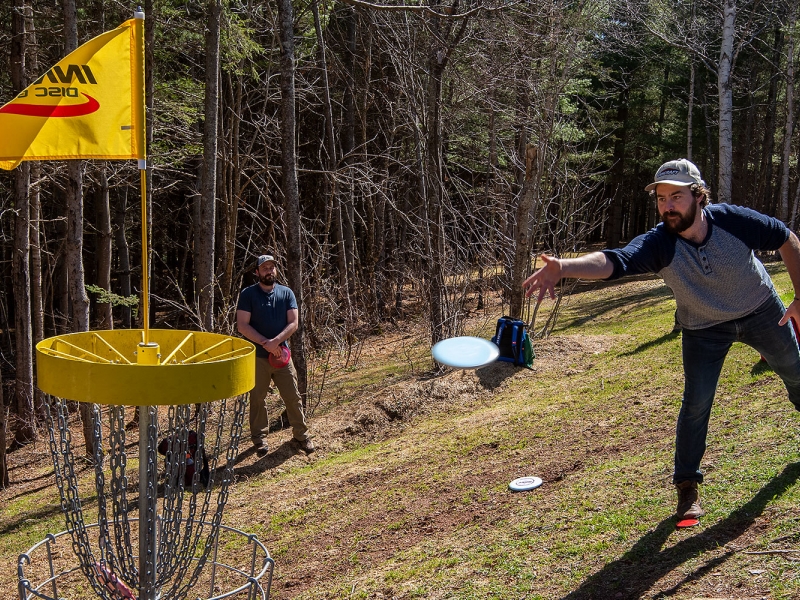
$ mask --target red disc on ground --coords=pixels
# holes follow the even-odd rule
[[[291,353],[288,347],[284,346],[281,346],[281,356],[280,358],[269,352],[268,360],[271,366],[275,368],[283,368],[287,366],[291,358]]]
[[[684,519],[677,522],[676,525],[677,528],[686,528],[694,526],[699,524],[699,519]]]

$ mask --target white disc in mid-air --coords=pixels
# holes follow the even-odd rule
[[[432,349],[433,358],[438,362],[455,368],[468,369],[482,367],[495,361],[499,355],[499,349],[497,345],[485,339],[471,336],[463,336],[443,340],[434,345]]]
[[[537,488],[542,485],[542,479],[538,477],[529,476],[515,479],[509,484],[509,488],[513,491],[528,491]]]

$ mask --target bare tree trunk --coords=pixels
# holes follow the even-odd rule
[[[354,192],[354,175],[355,123],[356,110],[355,103],[355,65],[357,30],[357,14],[355,9],[349,9],[346,16],[347,48],[345,68],[345,84],[343,106],[342,157],[347,178],[347,190],[335,197],[336,208],[335,213],[338,220],[336,231],[338,238],[338,258],[340,286],[346,308],[346,317],[348,321],[352,319],[354,280],[355,274],[352,270],[353,260],[353,238],[351,217]]]
[[[609,208],[608,231],[606,241],[608,248],[615,248],[619,247],[622,236],[623,206],[625,190],[623,182],[625,170],[626,146],[628,132],[627,127],[628,121],[630,88],[627,86],[622,90],[619,102],[616,121],[620,124],[621,128],[615,137],[614,146],[614,163],[611,169],[610,183],[608,191],[612,198],[611,204]]]
[[[453,32],[454,23],[450,21],[443,26],[438,16],[432,16],[429,27],[433,34],[428,51],[426,102],[424,122],[426,129],[424,164],[425,174],[425,222],[426,248],[429,260],[426,268],[428,283],[428,300],[431,322],[431,342],[435,344],[442,339],[454,334],[457,325],[446,312],[446,299],[444,237],[442,214],[445,197],[443,179],[442,100],[443,76],[451,54],[462,38],[467,27],[468,17],[462,19],[457,30]],[[454,0],[450,10],[455,11],[459,1]]]
[[[714,152],[714,146],[712,132],[713,124],[712,117],[709,113],[709,102],[703,101],[703,112],[706,137],[706,155],[707,167],[704,165],[702,172],[706,174],[706,180],[712,187],[712,191],[715,192],[714,187],[715,183],[710,183],[716,181],[716,166]]]
[[[519,204],[516,213],[516,228],[514,242],[514,251],[510,297],[510,316],[521,319],[524,302],[524,297],[522,283],[526,277],[530,264],[531,236],[533,211],[536,195],[537,180],[539,172],[537,148],[528,144],[525,157],[526,165],[525,178]]]
[[[773,179],[774,175],[773,168],[775,152],[775,135],[777,127],[777,106],[779,91],[779,84],[782,78],[780,69],[783,40],[783,33],[779,27],[774,30],[774,39],[771,56],[769,88],[766,105],[766,112],[763,125],[764,137],[757,181],[756,200],[758,209],[771,214],[775,211],[773,192]]]
[[[783,168],[781,180],[779,217],[786,223],[789,216],[789,184],[791,145],[794,128],[794,42],[793,32],[797,11],[797,4],[793,1],[789,6],[789,12],[787,26],[789,37],[787,52],[786,85],[786,118],[782,164]]]
[[[325,124],[326,128],[326,140],[327,160],[326,167],[327,171],[325,179],[326,185],[326,206],[331,205],[330,199],[336,195],[338,189],[335,172],[338,163],[338,159],[334,129],[334,122],[326,52],[326,45],[321,26],[318,4],[318,0],[313,0],[311,4],[317,41],[319,67],[323,83]]]
[[[108,182],[105,167],[100,169],[100,184],[95,201],[97,237],[96,251],[97,286],[111,293],[111,262],[112,238]],[[113,329],[112,302],[95,303],[95,321],[97,329]]]
[[[41,167],[39,161],[30,161],[30,178],[34,183],[29,190],[30,206],[30,264],[31,312],[33,343],[33,349],[44,337],[44,310],[41,241],[41,185],[39,181],[41,177]],[[26,67],[28,73],[38,74],[37,42],[32,5],[26,4],[24,8],[25,13],[26,45]],[[44,403],[45,399],[44,394],[34,385],[33,391],[34,397],[34,411],[38,421],[44,421],[45,417]]]
[[[203,136],[204,140],[203,167],[201,179],[200,216],[198,226],[195,230],[196,242],[197,281],[199,301],[199,314],[201,327],[208,332],[214,329],[214,288],[215,242],[217,163],[217,141],[218,117],[220,61],[220,21],[221,7],[220,0],[209,0],[205,44],[205,95]]]
[[[68,275],[69,299],[72,307],[71,318],[72,331],[89,331],[89,301],[85,288],[85,280],[82,256],[83,252],[83,207],[82,166],[79,160],[68,161],[67,198],[66,263]]]
[[[72,307],[71,316],[72,331],[89,331],[89,301],[85,288],[85,281],[83,263],[83,210],[82,165],[81,160],[69,160],[67,164],[68,175],[66,185],[67,211],[66,252],[65,259],[68,279],[69,299]],[[78,47],[77,23],[77,10],[75,0],[64,0],[65,50],[68,54]],[[80,402],[79,407],[82,421],[86,453],[89,457],[94,455],[92,406],[88,403]]]
[[[32,297],[32,304],[31,308],[33,331],[33,347],[44,339],[44,309],[42,263],[41,240],[41,185],[39,181],[41,174],[40,163],[36,161],[31,163],[31,179],[35,182],[30,191],[31,218],[30,239],[31,256],[30,261],[30,281]],[[35,385],[33,392],[34,396],[34,410],[37,420],[43,421],[46,417],[44,408],[45,396]]]
[[[9,413],[8,407],[5,406],[4,400],[2,374],[0,372],[0,489],[6,489],[10,484],[10,480],[8,470],[6,450],[7,446],[7,428]]]
[[[227,183],[225,187],[226,197],[224,220],[223,237],[219,246],[222,255],[221,260],[220,286],[224,305],[228,306],[234,293],[233,284],[233,276],[236,271],[235,266],[236,235],[238,224],[238,213],[241,200],[241,161],[239,148],[240,140],[240,128],[242,109],[242,75],[228,76],[230,92],[232,97],[229,125],[230,137],[230,159],[225,170]]]
[[[695,90],[695,67],[694,58],[690,56],[690,79],[688,97],[687,131],[687,159],[692,162],[693,159],[693,115]]]
[[[326,223],[324,235],[326,239],[330,234],[330,224],[333,223],[336,249],[339,285],[344,303],[344,312],[349,320],[352,314],[351,299],[348,292],[349,286],[344,241],[344,230],[342,224],[342,210],[338,182],[336,175],[339,161],[334,128],[334,119],[328,70],[325,39],[322,31],[319,13],[318,0],[314,0],[311,4],[317,41],[319,69],[322,77],[324,98],[325,134],[327,157],[325,164],[326,172],[324,178],[325,209]]]
[[[30,278],[29,272],[30,260],[30,164],[24,161],[14,171],[14,204],[16,209],[12,273],[15,307],[15,352],[16,356],[15,407],[19,421],[15,433],[15,441],[21,445],[36,440],[37,436],[33,399],[33,348],[31,314]],[[15,0],[12,20],[11,73],[14,93],[18,93],[26,87],[26,61],[25,0]]]
[[[114,218],[115,224],[114,234],[119,268],[117,272],[121,295],[126,298],[132,294],[130,256],[130,252],[126,234],[126,223],[125,219],[127,203],[128,189],[123,187],[119,196],[118,202],[115,206]],[[121,308],[122,324],[123,328],[129,329],[132,325],[131,308],[123,305]]]
[[[287,232],[286,231],[287,280],[296,297],[300,316],[298,328],[293,337],[292,346],[292,357],[298,376],[298,387],[305,405],[307,393],[307,365],[305,351],[305,328],[303,314],[303,260],[297,168],[295,111],[296,107],[295,93],[294,18],[292,0],[278,0],[278,13],[281,48],[280,60],[281,76],[281,151],[282,185],[286,208]]]
[[[735,36],[736,0],[724,0],[723,13],[723,25],[718,74],[719,114],[719,174],[717,196],[721,202],[732,202],[732,168],[733,164],[732,149],[733,115],[732,74],[733,49]]]
[[[793,201],[792,215],[790,224],[790,228],[795,231],[795,225],[797,221],[797,217],[800,203],[800,180],[795,189],[795,193]],[[797,154],[800,158],[800,149]]]
[[[442,77],[444,70],[443,54],[438,51],[438,44],[435,40],[430,50],[428,62],[428,84],[426,92],[426,122],[425,161],[424,167],[426,174],[425,212],[426,248],[430,260],[426,269],[428,277],[428,300],[431,323],[431,343],[435,344],[445,337],[444,294],[443,256],[442,256],[440,219],[442,198],[441,175],[441,111]],[[439,29],[436,23],[434,30]]]
[[[690,80],[688,96],[687,133],[687,159],[693,161],[693,115],[695,91],[695,57],[691,52],[689,56],[690,66]],[[692,36],[696,35],[697,28],[696,11],[696,3],[692,1],[691,10],[691,32]]]

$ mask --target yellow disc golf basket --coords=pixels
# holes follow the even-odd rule
[[[74,590],[90,585],[87,598],[151,600],[193,598],[268,598],[274,564],[265,547],[253,536],[220,524],[238,452],[248,392],[254,385],[254,346],[242,339],[210,333],[151,329],[148,342],[144,342],[144,330],[118,330],[77,333],[49,338],[37,344],[38,386],[52,397],[48,403],[50,444],[67,530],[36,545],[19,559],[20,598],[78,598]],[[69,427],[68,400],[91,403],[94,454],[88,462],[75,452]],[[38,551],[46,551],[48,570],[33,583],[25,571]],[[58,537],[67,536],[80,565],[59,563]],[[128,456],[128,425],[134,418],[138,406],[138,458]],[[229,558],[219,556],[221,538],[243,537],[245,542],[225,541],[222,547],[237,546],[239,555]],[[88,526],[83,503],[96,501],[97,522]],[[80,464],[93,465],[95,475],[81,478]],[[131,489],[129,462],[138,474],[138,485]],[[159,481],[159,451],[165,468]],[[79,488],[92,479],[88,492]],[[129,498],[138,487],[138,500]]]

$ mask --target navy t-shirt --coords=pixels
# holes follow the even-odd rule
[[[257,283],[242,290],[237,305],[237,310],[245,311],[250,313],[250,325],[261,334],[270,339],[278,335],[287,326],[287,311],[298,308],[295,295],[290,288],[276,283],[271,292],[265,292]],[[256,345],[256,356],[267,357],[269,353],[261,346]]]

